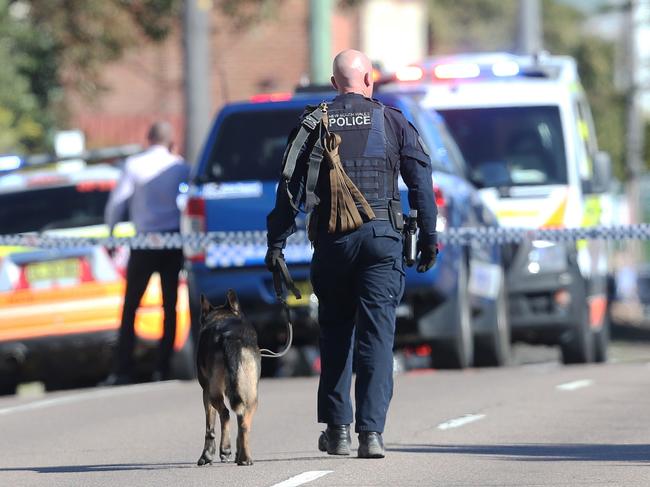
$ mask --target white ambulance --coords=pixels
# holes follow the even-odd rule
[[[471,172],[468,176],[480,187],[481,197],[496,214],[501,226],[522,228],[573,228],[611,223],[610,199],[611,163],[608,155],[598,150],[590,109],[579,78],[575,60],[569,57],[544,55],[529,57],[500,53],[459,55],[432,58],[417,66],[411,66],[396,74],[398,85],[412,84],[414,94],[423,106],[434,109],[442,115],[466,159]],[[564,363],[581,363],[606,360],[609,335],[607,282],[609,266],[606,243],[599,241],[583,241],[564,243],[545,241],[524,241],[512,246],[506,272],[513,340],[560,346]]]

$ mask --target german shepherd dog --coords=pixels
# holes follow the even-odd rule
[[[216,412],[220,415],[221,431],[219,451],[221,462],[230,461],[231,450],[230,427],[230,413],[225,403],[226,396],[231,408],[237,416],[238,430],[235,462],[239,465],[253,465],[249,442],[252,419],[258,405],[258,386],[261,369],[261,358],[255,329],[244,317],[235,291],[229,289],[225,304],[221,306],[213,306],[202,294],[200,320],[201,328],[198,342],[197,359],[197,373],[199,382],[203,390],[203,400],[206,418],[206,429],[204,449],[197,463],[200,466],[212,463],[216,452],[215,428]]]

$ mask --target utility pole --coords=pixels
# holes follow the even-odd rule
[[[640,21],[640,2],[636,0],[629,0],[626,18],[627,46],[627,71],[629,75],[626,100],[626,162],[628,174],[631,181],[637,180],[643,171],[643,155],[644,133],[643,120],[640,103],[640,76],[638,34]]]
[[[185,157],[190,164],[194,164],[197,160],[200,149],[209,127],[212,106],[210,93],[211,79],[211,60],[209,54],[209,39],[211,4],[211,0],[184,0],[183,9],[183,42],[184,64],[185,136]]]
[[[542,50],[543,44],[541,12],[541,8],[539,0],[519,0],[518,24],[517,41],[517,50],[520,54],[531,55],[535,54]]]
[[[628,0],[624,6],[624,39],[625,65],[627,74],[626,93],[625,147],[626,183],[626,192],[631,223],[639,223],[648,219],[648,199],[645,195],[645,182],[642,177],[643,169],[643,140],[644,130],[640,102],[640,73],[638,34],[640,21],[639,16],[640,0]],[[647,242],[631,241],[626,248],[627,253],[634,264],[647,261],[650,256],[650,249]]]
[[[331,29],[332,5],[331,0],[310,0],[309,37],[310,73],[310,82],[313,84],[328,84],[330,80],[332,56],[331,50],[332,42]]]

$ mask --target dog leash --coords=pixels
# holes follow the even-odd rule
[[[260,353],[262,357],[277,358],[284,356],[289,350],[291,346],[293,338],[293,328],[291,323],[290,310],[289,306],[284,296],[283,283],[287,290],[292,292],[297,299],[301,299],[301,294],[290,275],[285,260],[279,259],[273,272],[273,280],[277,301],[281,303],[286,314],[287,336],[287,340],[284,347],[280,352],[276,352],[266,349],[260,349]]]

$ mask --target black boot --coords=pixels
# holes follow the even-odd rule
[[[350,455],[351,439],[349,425],[331,425],[329,423],[325,431],[321,432],[318,443],[318,447],[320,451],[325,451],[331,455]]]
[[[384,458],[385,452],[381,433],[375,432],[360,432],[358,436],[359,440],[358,457],[361,458]]]

